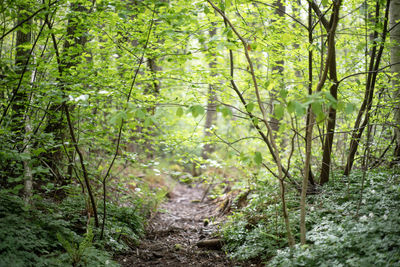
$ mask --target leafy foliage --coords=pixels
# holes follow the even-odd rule
[[[348,191],[343,179],[336,184],[331,183],[321,195],[314,197],[309,216],[308,222],[310,229],[307,238],[311,244],[303,247],[298,246],[292,251],[286,249],[278,252],[277,256],[268,264],[272,266],[370,266],[374,265],[381,266],[396,266],[400,264],[400,212],[398,208],[400,204],[400,183],[399,174],[381,171],[381,172],[370,172],[367,178],[359,213],[354,213],[358,209],[361,174],[352,175]]]
[[[330,172],[348,166],[355,168],[396,167],[400,159],[399,68],[393,55],[398,54],[397,23],[384,17],[393,11],[389,1],[339,0],[290,1],[216,0],[203,1],[49,0],[4,0],[1,5],[0,74],[0,179],[1,192],[0,241],[1,265],[13,263],[19,265],[104,264],[111,256],[103,251],[124,252],[135,245],[143,234],[146,218],[157,209],[167,192],[160,181],[170,175],[186,183],[201,181],[208,184],[209,196],[218,198],[232,187],[249,190],[247,207],[233,214],[224,229],[226,248],[233,257],[244,260],[260,257],[278,265],[293,264],[317,265],[322,264],[364,265],[387,257],[389,264],[397,264],[397,181],[386,172],[371,174],[361,190],[359,173],[348,181],[341,178],[323,189],[321,194],[311,197],[307,220],[309,246],[285,250],[291,227],[297,239],[299,210],[298,200],[299,181],[305,176],[304,155],[305,147],[314,179],[321,168],[321,185],[331,177]],[[96,226],[105,218],[104,234],[100,226],[92,229],[94,236],[103,236],[104,240],[92,239],[87,225],[94,216]],[[282,176],[282,167],[285,178],[280,187],[273,176]],[[285,219],[281,214],[286,206],[289,214]],[[385,240],[385,245],[377,243],[378,238]]]
[[[308,208],[307,227],[309,231],[307,235],[308,244],[303,246],[298,245],[293,249],[286,248],[285,232],[281,218],[277,218],[277,212],[271,199],[265,196],[273,194],[272,188],[267,189],[260,195],[252,199],[247,207],[234,215],[231,222],[225,226],[224,237],[227,243],[226,248],[232,257],[242,260],[254,258],[260,258],[268,260],[267,266],[397,266],[400,262],[400,213],[398,207],[400,203],[400,182],[398,173],[387,171],[374,171],[367,174],[362,200],[360,196],[362,174],[359,172],[352,175],[349,180],[340,176],[335,180],[326,185],[321,193],[309,197],[310,206]],[[290,215],[293,220],[299,215],[293,208]],[[275,217],[278,225],[274,225]]]
[[[223,226],[223,236],[226,242],[225,248],[229,253],[230,256],[236,259],[241,260],[258,259],[256,258],[268,259],[275,255],[277,249],[286,247],[287,243],[285,226],[281,214],[281,205],[276,196],[277,185],[267,185],[263,183],[257,183],[253,193],[248,196],[249,202],[246,207],[233,213],[228,223]],[[295,221],[298,212],[294,209],[290,214],[291,219]]]
[[[0,196],[0,266],[64,266],[68,264],[75,266],[113,266],[117,264],[111,259],[111,255],[103,247],[111,248],[113,253],[126,250],[139,239],[143,232],[143,219],[137,210],[127,207],[121,208],[115,205],[110,205],[110,214],[111,218],[106,229],[106,238],[104,242],[93,241],[94,233],[91,225],[85,231],[87,219],[84,208],[84,201],[76,197],[66,198],[62,203],[58,204],[43,200],[37,200],[33,206],[27,206],[20,198],[1,191]],[[125,238],[121,238],[122,234]]]

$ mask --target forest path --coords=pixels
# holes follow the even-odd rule
[[[182,184],[177,184],[172,192],[168,201],[162,204],[159,211],[150,222],[147,231],[146,235],[137,248],[130,254],[120,257],[119,260],[122,266],[144,266],[142,267],[154,266],[237,266],[227,258],[224,252],[217,250],[209,250],[197,247],[197,243],[200,239],[209,238],[216,229],[216,225],[211,224],[205,225],[205,221],[217,214],[217,208],[215,203],[205,200],[202,204],[200,201],[204,193],[202,189],[198,187],[192,187]]]

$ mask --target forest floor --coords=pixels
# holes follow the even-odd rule
[[[229,259],[222,250],[206,248],[198,248],[197,243],[201,240],[206,240],[211,239],[218,227],[217,222],[212,220],[215,218],[224,219],[218,216],[218,208],[215,202],[206,199],[202,202],[200,202],[203,196],[204,190],[197,186],[191,187],[184,184],[178,184],[169,195],[168,201],[162,204],[157,214],[151,219],[147,228],[147,233],[136,249],[129,254],[121,255],[118,260],[122,266],[144,266],[142,267],[154,266],[240,266],[240,264],[236,264]]]

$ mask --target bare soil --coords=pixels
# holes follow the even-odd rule
[[[216,232],[218,227],[217,223],[213,220],[218,217],[217,204],[207,199],[203,202],[200,201],[203,195],[203,190],[197,186],[192,187],[182,184],[178,184],[170,194],[169,200],[160,206],[160,210],[152,219],[149,224],[145,238],[141,241],[137,248],[133,249],[130,254],[118,256],[118,260],[122,266],[141,266],[145,267],[152,266],[211,266],[215,267],[224,266],[240,266],[229,259],[222,250],[196,247],[198,241],[212,238]]]

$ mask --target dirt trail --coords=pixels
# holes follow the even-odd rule
[[[196,244],[201,239],[210,238],[212,234],[216,230],[216,226],[210,222],[207,226],[204,220],[207,220],[216,214],[216,205],[208,201],[201,203],[198,201],[202,198],[203,190],[197,187],[192,188],[186,185],[178,184],[174,189],[169,200],[160,206],[160,210],[151,221],[148,228],[146,237],[142,241],[138,247],[131,254],[120,257],[119,262],[124,266],[213,266],[235,266],[235,264],[227,258],[223,251],[211,250],[198,248]]]

